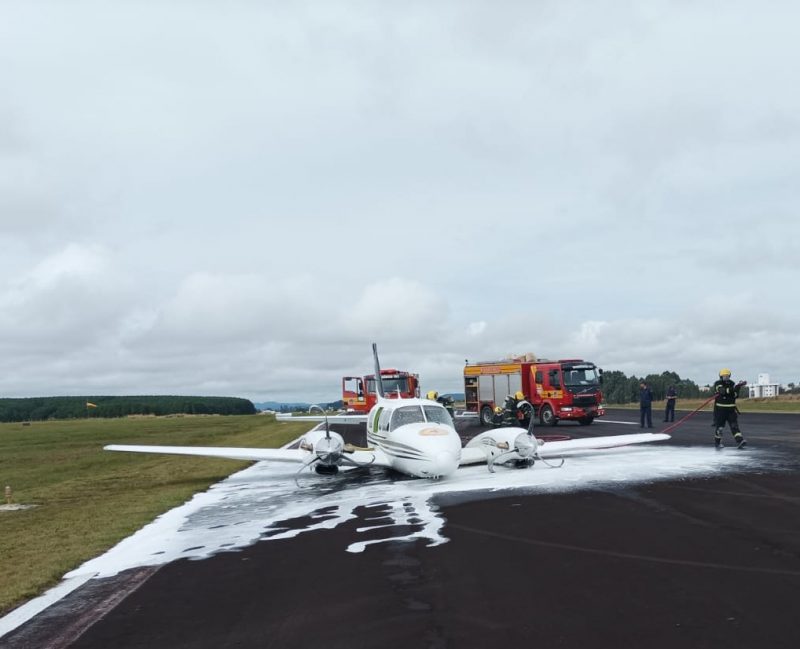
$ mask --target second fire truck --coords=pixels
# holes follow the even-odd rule
[[[361,377],[342,377],[342,398],[346,410],[358,412],[368,412],[377,401],[375,379],[374,374]],[[391,369],[381,369],[380,374],[385,396],[389,398],[411,398],[420,397],[419,376],[406,371]]]
[[[601,387],[602,371],[592,363],[581,359],[538,360],[530,354],[525,356],[492,362],[467,363],[464,370],[466,410],[478,413],[483,425],[491,425],[495,408],[502,405],[506,397],[520,391],[533,406],[536,414],[543,425],[555,426],[561,420],[574,420],[583,425],[590,425],[596,418],[604,415]]]

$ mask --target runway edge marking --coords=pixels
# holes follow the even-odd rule
[[[0,638],[16,629],[46,609],[86,583],[94,577],[96,573],[90,573],[62,580],[59,584],[48,590],[42,595],[31,600],[15,609],[0,619]]]
[[[94,606],[84,612],[65,629],[60,632],[57,637],[43,645],[41,649],[65,649],[78,639],[92,626],[103,618],[118,605],[139,588],[163,566],[149,566],[133,570],[127,578],[123,587],[116,589],[109,595],[101,600]]]

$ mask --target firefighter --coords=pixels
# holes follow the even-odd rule
[[[435,401],[445,407],[451,417],[455,417],[454,410],[454,400],[451,396],[443,395],[439,396],[438,392],[434,390],[426,392],[426,397],[428,400]]]
[[[508,395],[505,400],[503,408],[510,418],[515,419],[517,418],[518,403],[524,400],[524,395],[521,391],[517,391],[516,393]]]
[[[519,409],[520,402],[525,401],[525,396],[521,391],[517,391],[516,393],[508,395],[505,400],[503,408],[504,414],[508,421],[515,425],[524,420],[527,425],[527,414]]]
[[[738,411],[736,403],[741,387],[747,384],[745,380],[735,384],[731,379],[731,370],[722,368],[719,373],[719,379],[713,384],[713,390],[715,394],[714,411],[714,419],[715,433],[714,440],[716,448],[721,448],[722,433],[727,422],[738,448],[743,448],[747,445],[738,425]]]

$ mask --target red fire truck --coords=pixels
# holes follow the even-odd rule
[[[593,363],[579,359],[539,360],[530,355],[500,361],[467,363],[464,372],[466,409],[479,414],[482,425],[491,425],[495,406],[501,406],[508,395],[521,391],[532,405],[542,424],[554,426],[561,420],[576,420],[582,425],[590,425],[596,417],[604,415],[600,385],[602,381],[602,369],[597,368]]]
[[[377,402],[375,380],[375,374],[362,377],[342,377],[342,397],[345,409],[349,411],[368,412]],[[380,372],[384,393],[387,398],[411,398],[420,396],[419,376],[405,371],[393,369],[382,369]]]

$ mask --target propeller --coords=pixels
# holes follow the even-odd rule
[[[339,467],[345,465],[356,467],[366,467],[373,463],[375,459],[374,454],[369,462],[357,462],[344,454],[353,452],[357,449],[349,444],[345,444],[341,436],[337,433],[331,434],[327,414],[321,406],[314,404],[309,409],[309,413],[318,410],[323,414],[325,427],[325,436],[318,439],[313,445],[305,441],[301,442],[301,448],[312,453],[312,457],[301,466],[297,473],[313,466],[317,473],[330,475],[338,473]]]
[[[483,439],[483,443],[502,451],[496,455],[491,452],[487,453],[487,466],[490,472],[494,473],[494,463],[502,464],[513,458],[518,467],[531,467],[537,459],[552,468],[558,468],[564,464],[564,457],[557,465],[549,462],[540,456],[539,449],[542,442],[536,438],[533,432],[534,428],[534,417],[531,415],[527,432],[521,432],[514,438],[513,447],[506,441],[500,442],[490,438]]]
[[[537,439],[529,432],[524,432],[516,436],[513,444],[513,448],[506,442],[496,442],[492,444],[502,452],[497,455],[490,454],[487,461],[487,466],[490,472],[494,473],[494,463],[504,463],[514,455],[518,465],[527,466],[533,465],[536,459],[540,459],[537,451],[539,443]],[[489,439],[485,443],[490,444]]]

